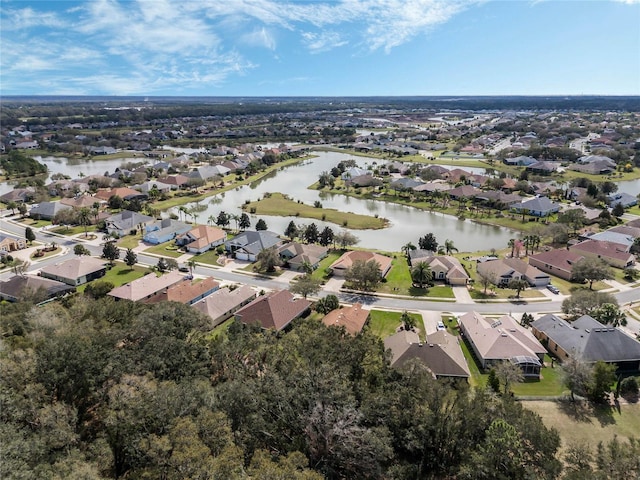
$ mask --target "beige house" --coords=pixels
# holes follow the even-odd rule
[[[388,257],[372,252],[364,251],[350,251],[345,253],[339,258],[331,264],[329,268],[333,274],[338,277],[344,277],[346,271],[350,269],[354,262],[358,261],[358,260],[366,262],[373,260],[379,264],[382,278],[385,277],[391,268],[392,264],[392,259]]]
[[[256,293],[252,288],[246,285],[243,285],[233,290],[227,288],[223,288],[216,291],[199,301],[193,304],[194,308],[207,315],[212,319],[212,327],[217,326],[232,316],[238,310],[256,298]]]
[[[219,289],[219,283],[210,276],[198,282],[190,281],[179,282],[170,286],[164,291],[148,299],[143,303],[158,303],[164,301],[173,301],[189,305],[193,304],[209,295]]]
[[[621,269],[635,265],[635,256],[627,251],[619,244],[608,241],[587,240],[568,247],[570,251],[591,258],[599,258],[614,267],[621,268]]]
[[[542,271],[547,273],[569,281],[572,279],[572,268],[575,263],[584,257],[583,255],[566,249],[554,249],[545,252],[541,252],[530,256],[529,261],[530,265],[537,268]]]
[[[176,271],[172,271],[159,277],[155,273],[151,273],[122,286],[114,289],[108,294],[118,300],[124,299],[134,301],[147,301],[153,297],[167,291],[169,287],[185,280],[185,277]]]
[[[40,271],[40,275],[45,278],[62,282],[74,286],[81,285],[102,277],[106,274],[106,264],[104,260],[86,256],[80,256],[69,259],[63,262],[45,267]]]
[[[452,285],[466,285],[470,278],[459,260],[454,257],[446,255],[440,255],[436,256],[430,256],[419,260],[427,263],[432,273],[434,280],[440,280]],[[412,265],[416,265],[416,262],[412,260]]]
[[[544,286],[550,284],[550,278],[548,274],[541,271],[524,261],[516,258],[501,259],[488,261],[477,264],[477,270],[479,274],[495,278],[495,285],[506,285],[512,280],[524,280],[533,286]]]
[[[362,331],[370,316],[370,312],[362,308],[362,304],[357,303],[350,307],[345,307],[334,310],[328,313],[321,321],[327,326],[344,327],[347,333],[352,335],[356,335]]]
[[[6,235],[0,235],[0,252],[11,252],[22,249],[26,248],[26,240],[19,238]]]

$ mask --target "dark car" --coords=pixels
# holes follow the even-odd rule
[[[177,269],[181,272],[188,272],[190,271],[188,267],[186,266],[182,266]]]
[[[555,294],[559,294],[560,292],[558,288],[552,285],[547,285],[547,289],[553,293]]]

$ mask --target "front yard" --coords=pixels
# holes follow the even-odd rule
[[[102,281],[111,282],[116,287],[123,285],[139,278],[140,278],[151,271],[147,267],[135,266],[131,268],[122,262],[116,262],[112,268],[107,271],[105,276],[95,281]],[[76,288],[78,292],[83,292],[87,284],[84,284]]]
[[[384,340],[387,337],[395,334],[401,323],[402,312],[396,312],[376,310],[371,310],[371,314],[368,327],[373,334]],[[408,314],[415,320],[416,328],[422,341],[425,339],[424,326],[423,320],[421,314],[412,313]]]
[[[146,253],[173,258],[178,258],[184,254],[184,253],[177,248],[173,242],[166,242],[161,244],[152,246],[143,251]]]

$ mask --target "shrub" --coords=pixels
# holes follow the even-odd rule
[[[623,379],[620,385],[620,391],[621,395],[626,396],[638,395],[640,390],[637,381],[635,377],[628,377]]]

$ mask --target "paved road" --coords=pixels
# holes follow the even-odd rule
[[[477,311],[481,313],[502,313],[509,314],[561,312],[562,297],[552,301],[524,303],[517,304],[509,302],[501,303],[462,303],[424,300],[389,296],[378,296],[355,293],[339,293],[328,291],[321,291],[318,296],[323,297],[331,293],[337,294],[341,301],[345,303],[352,303],[359,302],[365,305],[384,309],[462,313],[473,311]],[[257,288],[270,289],[280,289],[287,288],[288,284],[285,282],[263,277],[239,273],[212,267],[198,265],[195,272],[200,275],[211,276],[219,280],[236,283],[244,283]],[[31,265],[30,271],[36,270],[48,265],[60,262],[73,256],[73,246],[78,243],[84,243],[94,256],[101,256],[102,248],[89,242],[80,242],[76,240],[45,233],[38,229],[34,231],[37,241],[44,243],[49,243],[53,241],[67,249],[66,253],[45,259]],[[621,305],[640,301],[640,288],[615,293],[615,297]],[[23,236],[25,227],[5,220],[0,219],[0,230],[15,235]],[[153,256],[138,252],[138,263],[145,265],[157,265],[158,257]],[[4,279],[12,274],[5,272],[0,278]]]

